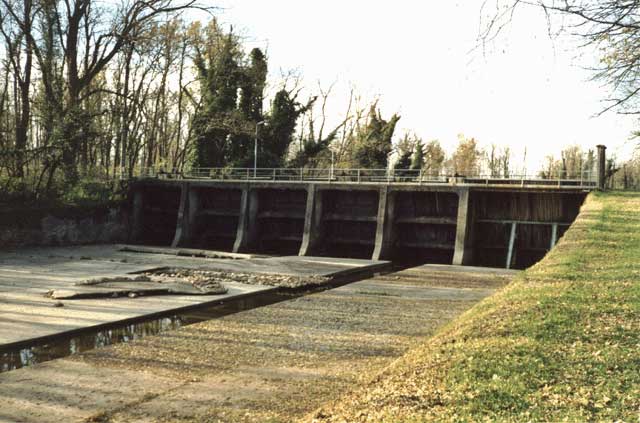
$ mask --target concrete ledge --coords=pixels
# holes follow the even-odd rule
[[[48,339],[125,323],[174,314],[187,310],[264,294],[275,291],[277,287],[224,282],[228,294],[205,296],[177,295],[130,298],[65,300],[62,307],[54,307],[55,300],[45,297],[46,292],[53,289],[63,289],[88,278],[113,277],[160,267],[185,267],[202,270],[289,275],[303,277],[307,276],[340,277],[360,272],[368,275],[388,268],[391,263],[349,259],[336,259],[324,257],[254,257],[241,260],[198,258],[161,254],[147,254],[120,251],[116,245],[100,246],[27,249],[0,253],[0,352],[36,342],[43,342]],[[172,249],[151,249],[151,251],[164,251]]]

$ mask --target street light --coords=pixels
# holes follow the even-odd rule
[[[334,151],[333,149],[329,149],[331,150],[331,159],[330,176],[330,180],[333,180],[334,174]]]
[[[255,132],[254,154],[254,178],[256,178],[257,170],[257,164],[258,144],[258,127],[265,124],[265,120],[256,123]]]

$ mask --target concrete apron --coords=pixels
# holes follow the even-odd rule
[[[237,421],[234,416],[274,407],[272,398],[295,409],[282,421],[292,421],[361,382],[357,376],[369,372],[372,377],[417,341],[431,334],[438,327],[502,286],[516,272],[496,269],[427,265],[357,282],[332,290],[184,328],[170,335],[150,337],[141,345],[134,343],[104,349],[99,353],[52,361],[0,375],[0,396],[6,401],[0,411],[0,421],[33,421],[44,422],[100,420],[104,413],[108,421],[196,421],[219,408],[225,413],[220,421]],[[266,421],[263,415],[240,421]],[[298,405],[302,398],[309,398],[303,408]],[[184,367],[170,368],[184,362]]]
[[[391,263],[378,261],[308,257],[282,257],[250,258],[242,260],[195,258],[172,255],[171,250],[166,254],[149,254],[120,251],[119,247],[113,245],[28,249],[0,253],[0,352],[60,337],[120,324],[174,314],[191,309],[258,296],[276,291],[277,287],[253,285],[230,282],[224,283],[229,292],[221,295],[170,295],[129,298],[65,300],[62,307],[53,307],[57,301],[44,296],[49,290],[69,288],[77,282],[92,278],[122,276],[127,274],[164,267],[184,267],[202,270],[216,270],[270,274],[281,274],[301,277],[308,276],[336,277],[359,272],[368,273],[385,270]]]

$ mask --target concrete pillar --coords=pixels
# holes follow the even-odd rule
[[[198,195],[196,190],[191,187],[189,183],[182,183],[181,196],[175,235],[172,243],[172,247],[189,247],[192,240],[193,227],[198,209]]]
[[[315,184],[308,184],[304,226],[303,237],[299,254],[301,256],[308,256],[314,254],[321,238],[322,206],[322,193],[317,188]]]
[[[459,198],[455,245],[453,261],[453,265],[470,265],[473,259],[473,210],[471,202],[469,188],[459,190]]]
[[[173,240],[171,243],[171,247],[174,248],[178,246],[181,242],[183,237],[186,230],[187,223],[185,218],[185,214],[187,210],[189,198],[189,184],[185,182],[180,187],[180,206],[178,206],[178,218],[176,221],[176,230],[173,236]]]
[[[505,267],[506,269],[510,269],[512,265],[513,261],[514,253],[515,253],[514,248],[517,230],[517,223],[513,222],[511,224],[509,241],[506,260]]]
[[[602,145],[597,145],[597,187],[600,191],[605,189],[606,177],[605,170],[606,172],[606,146]]]
[[[377,223],[374,252],[373,251],[372,260],[384,260],[389,258],[394,242],[394,236],[395,200],[395,193],[389,191],[389,187],[385,186],[380,189],[377,219]]]
[[[552,230],[550,245],[549,251],[550,250],[554,247],[557,242],[558,224],[559,223],[553,223],[551,228]]]
[[[233,249],[233,253],[247,252],[254,244],[257,237],[258,221],[257,217],[258,211],[258,192],[247,187],[242,190],[241,202],[237,230],[236,238]]]
[[[138,242],[142,236],[143,228],[143,218],[144,220],[143,211],[143,191],[140,187],[133,190],[133,198],[132,211],[130,225],[129,238],[129,242]]]

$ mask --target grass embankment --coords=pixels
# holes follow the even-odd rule
[[[576,222],[550,254],[502,291],[480,303],[419,347],[412,350],[388,368],[363,389],[325,407],[312,417],[317,421],[422,421],[426,420],[457,421],[503,420],[514,421],[637,421],[640,417],[640,194],[614,192],[605,194],[595,193],[589,196]]]

